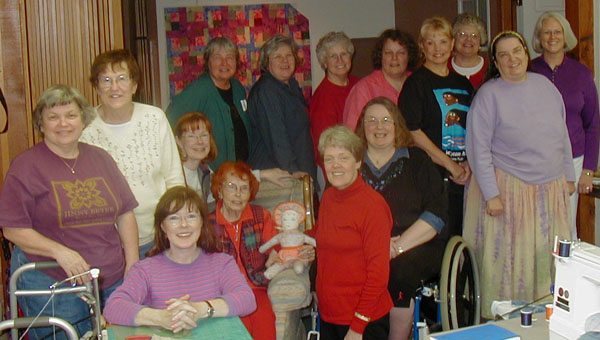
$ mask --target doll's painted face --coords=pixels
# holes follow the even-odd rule
[[[283,230],[292,230],[297,228],[299,224],[300,218],[299,214],[296,211],[292,210],[287,210],[282,213],[281,218],[281,226]]]

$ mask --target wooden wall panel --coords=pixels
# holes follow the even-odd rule
[[[27,93],[25,85],[25,71],[21,46],[25,32],[24,27],[21,23],[21,14],[20,0],[0,0],[0,84],[6,99],[9,110],[9,128],[7,132],[0,135],[0,186],[12,159],[31,145],[33,140],[30,116],[25,115]]]
[[[0,179],[3,179],[11,161],[14,157],[34,144],[35,137],[32,126],[32,116],[33,106],[42,92],[52,84],[63,83],[75,86],[95,105],[98,101],[91,85],[88,80],[90,67],[95,56],[106,50],[123,47],[121,0],[0,0],[0,85],[3,89],[9,108],[9,132],[0,135]]]
[[[88,79],[91,63],[96,55],[107,50],[123,47],[121,8],[121,0],[88,0],[84,1],[62,0],[30,0],[24,2],[25,6],[27,33],[27,48],[29,55],[28,63],[30,72],[31,95],[29,99],[30,107],[34,104],[39,95],[49,86],[56,83],[64,83],[77,87],[92,103],[97,104],[96,96]]]

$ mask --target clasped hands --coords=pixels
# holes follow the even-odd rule
[[[189,330],[194,329],[197,325],[197,321],[200,317],[199,312],[192,304],[189,300],[191,295],[187,294],[179,298],[173,298],[166,301],[166,307],[161,314],[161,325],[163,328],[171,330],[173,333],[177,333],[183,330]]]
[[[467,161],[459,163],[455,162],[451,160],[447,169],[450,173],[450,179],[456,183],[460,185],[465,185],[468,181],[471,175],[471,170],[469,165]]]

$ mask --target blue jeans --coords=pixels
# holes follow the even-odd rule
[[[92,329],[92,324],[89,311],[90,307],[75,294],[60,294],[54,296],[53,300],[49,303],[41,314],[47,316],[55,316],[64,319],[73,325],[79,334],[79,336],[83,336],[86,332]],[[17,282],[17,288],[20,290],[48,289],[50,285],[57,281],[40,271],[32,270],[24,273],[20,276]],[[25,316],[35,317],[49,300],[49,296],[22,296],[18,298],[18,303]],[[24,252],[18,247],[15,247],[12,253],[11,262],[11,273],[21,266],[30,262],[26,257]],[[40,327],[38,328],[31,328],[28,333],[30,339],[42,339],[47,337],[51,340],[53,331],[53,327]],[[102,309],[110,295],[116,288],[122,284],[122,280],[119,281],[107,288],[100,291]],[[56,339],[67,339],[63,331],[58,327],[54,330],[57,332]]]

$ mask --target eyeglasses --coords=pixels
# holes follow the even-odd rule
[[[351,54],[347,52],[342,52],[338,54],[334,54],[334,53],[328,55],[327,58],[333,61],[335,61],[343,59],[349,59],[351,56]]]
[[[380,124],[386,127],[394,124],[392,117],[388,116],[384,117],[380,119],[377,118],[372,116],[368,116],[370,117],[365,117],[364,121],[365,125],[372,126],[377,126]]]
[[[545,30],[547,31],[543,31],[542,34],[548,36],[560,36],[564,33],[563,32],[562,30]]]
[[[186,139],[201,140],[207,140],[210,138],[210,134],[208,133],[203,133],[197,134],[189,132],[190,133],[185,133],[181,136]]]
[[[457,35],[458,39],[466,39],[470,38],[474,40],[478,40],[480,37],[481,36],[477,33],[471,33],[463,32],[459,32]]]
[[[182,216],[177,214],[172,214],[167,216],[165,220],[168,225],[172,227],[176,227],[181,225],[183,221],[184,220],[185,220],[187,224],[195,224],[199,223],[200,219],[200,214],[195,212],[191,212]]]
[[[230,182],[226,182],[223,187],[225,191],[229,192],[234,194],[239,192],[243,194],[247,194],[250,190],[249,185],[241,185],[239,186],[234,183]]]
[[[104,89],[109,89],[112,85],[114,81],[118,86],[122,88],[129,85],[131,82],[131,78],[127,75],[120,75],[115,78],[107,77],[109,76],[103,77],[99,77],[98,80],[98,87]]]
[[[294,55],[290,53],[288,54],[279,54],[273,55],[270,59],[278,63],[289,62],[291,62],[295,60]]]

